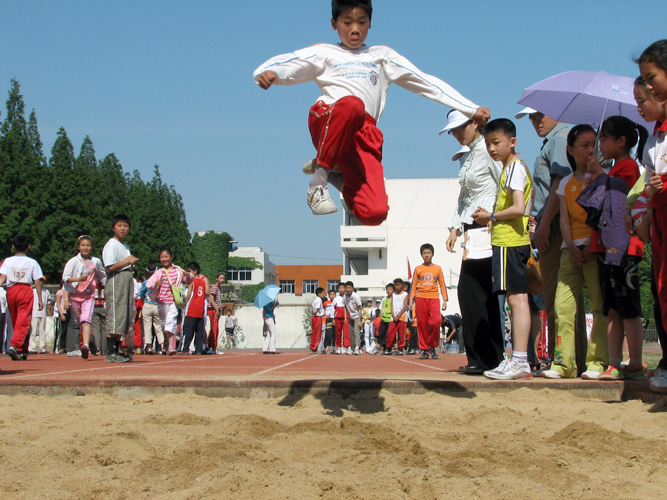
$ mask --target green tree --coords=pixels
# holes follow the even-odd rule
[[[17,80],[12,80],[8,98],[6,102],[6,116],[0,127],[0,206],[0,252],[4,255],[11,254],[11,242],[14,235],[20,233],[26,234],[31,240],[32,244],[31,253],[39,259],[45,247],[41,237],[40,224],[47,212],[47,196],[44,192],[44,182],[47,174],[34,112],[31,113],[30,122],[25,121],[25,106]]]
[[[76,239],[82,230],[81,223],[85,218],[82,207],[82,192],[87,189],[85,180],[78,179],[74,172],[75,158],[72,144],[67,135],[65,129],[61,127],[58,132],[56,140],[52,149],[49,164],[51,179],[45,190],[48,195],[49,207],[49,214],[44,218],[43,226],[48,236],[46,249],[42,256],[41,264],[48,280],[58,282],[65,262],[76,253]]]
[[[213,231],[209,231],[201,235],[195,234],[192,239],[192,251],[194,260],[198,262],[203,272],[210,280],[214,280],[218,273],[227,271],[228,265],[229,245],[233,238],[228,233],[218,233]]]

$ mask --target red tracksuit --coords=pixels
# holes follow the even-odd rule
[[[387,195],[385,189],[382,161],[383,135],[376,125],[375,119],[366,113],[363,101],[355,96],[348,96],[340,99],[333,104],[329,105],[319,101],[311,107],[308,123],[313,143],[317,151],[315,163],[330,169],[338,167],[344,178],[343,194],[346,204],[356,217],[365,225],[379,225],[386,219],[389,208]]]
[[[32,286],[25,284],[15,284],[7,288],[7,305],[11,317],[14,330],[10,345],[14,347],[20,352],[27,353],[30,336],[29,334],[30,330],[32,316],[34,297]]]

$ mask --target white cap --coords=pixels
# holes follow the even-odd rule
[[[519,112],[515,115],[515,119],[520,119],[530,114],[535,113],[538,111],[534,109],[529,107],[525,107]]]
[[[471,151],[469,147],[464,145],[459,150],[459,151],[452,156],[452,161],[456,161],[460,159],[463,155]]]
[[[439,133],[439,135],[449,131],[454,128],[459,127],[471,119],[466,116],[458,110],[451,110],[447,115],[448,122],[446,126]]]

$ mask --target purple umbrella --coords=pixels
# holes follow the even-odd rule
[[[634,79],[610,74],[605,72],[569,71],[548,78],[526,88],[518,104],[530,107],[558,121],[573,124],[589,124],[598,128],[607,116],[619,115],[624,116],[635,122],[647,127],[646,123],[639,114],[633,94]]]

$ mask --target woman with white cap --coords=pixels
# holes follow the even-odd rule
[[[460,157],[461,168],[459,174],[460,191],[457,208],[449,228],[450,233],[445,246],[454,254],[457,238],[463,235],[468,244],[461,267],[458,290],[458,295],[462,319],[462,328],[468,364],[460,368],[463,373],[480,374],[487,369],[492,369],[502,361],[504,352],[504,345],[501,327],[499,303],[492,290],[492,269],[490,247],[488,252],[482,251],[473,252],[468,237],[469,231],[483,228],[474,222],[471,215],[480,207],[492,212],[495,204],[502,165],[492,160],[487,151],[480,126],[458,111],[454,110],[447,115],[448,123],[440,133],[448,132],[464,147],[468,147],[470,151]]]

